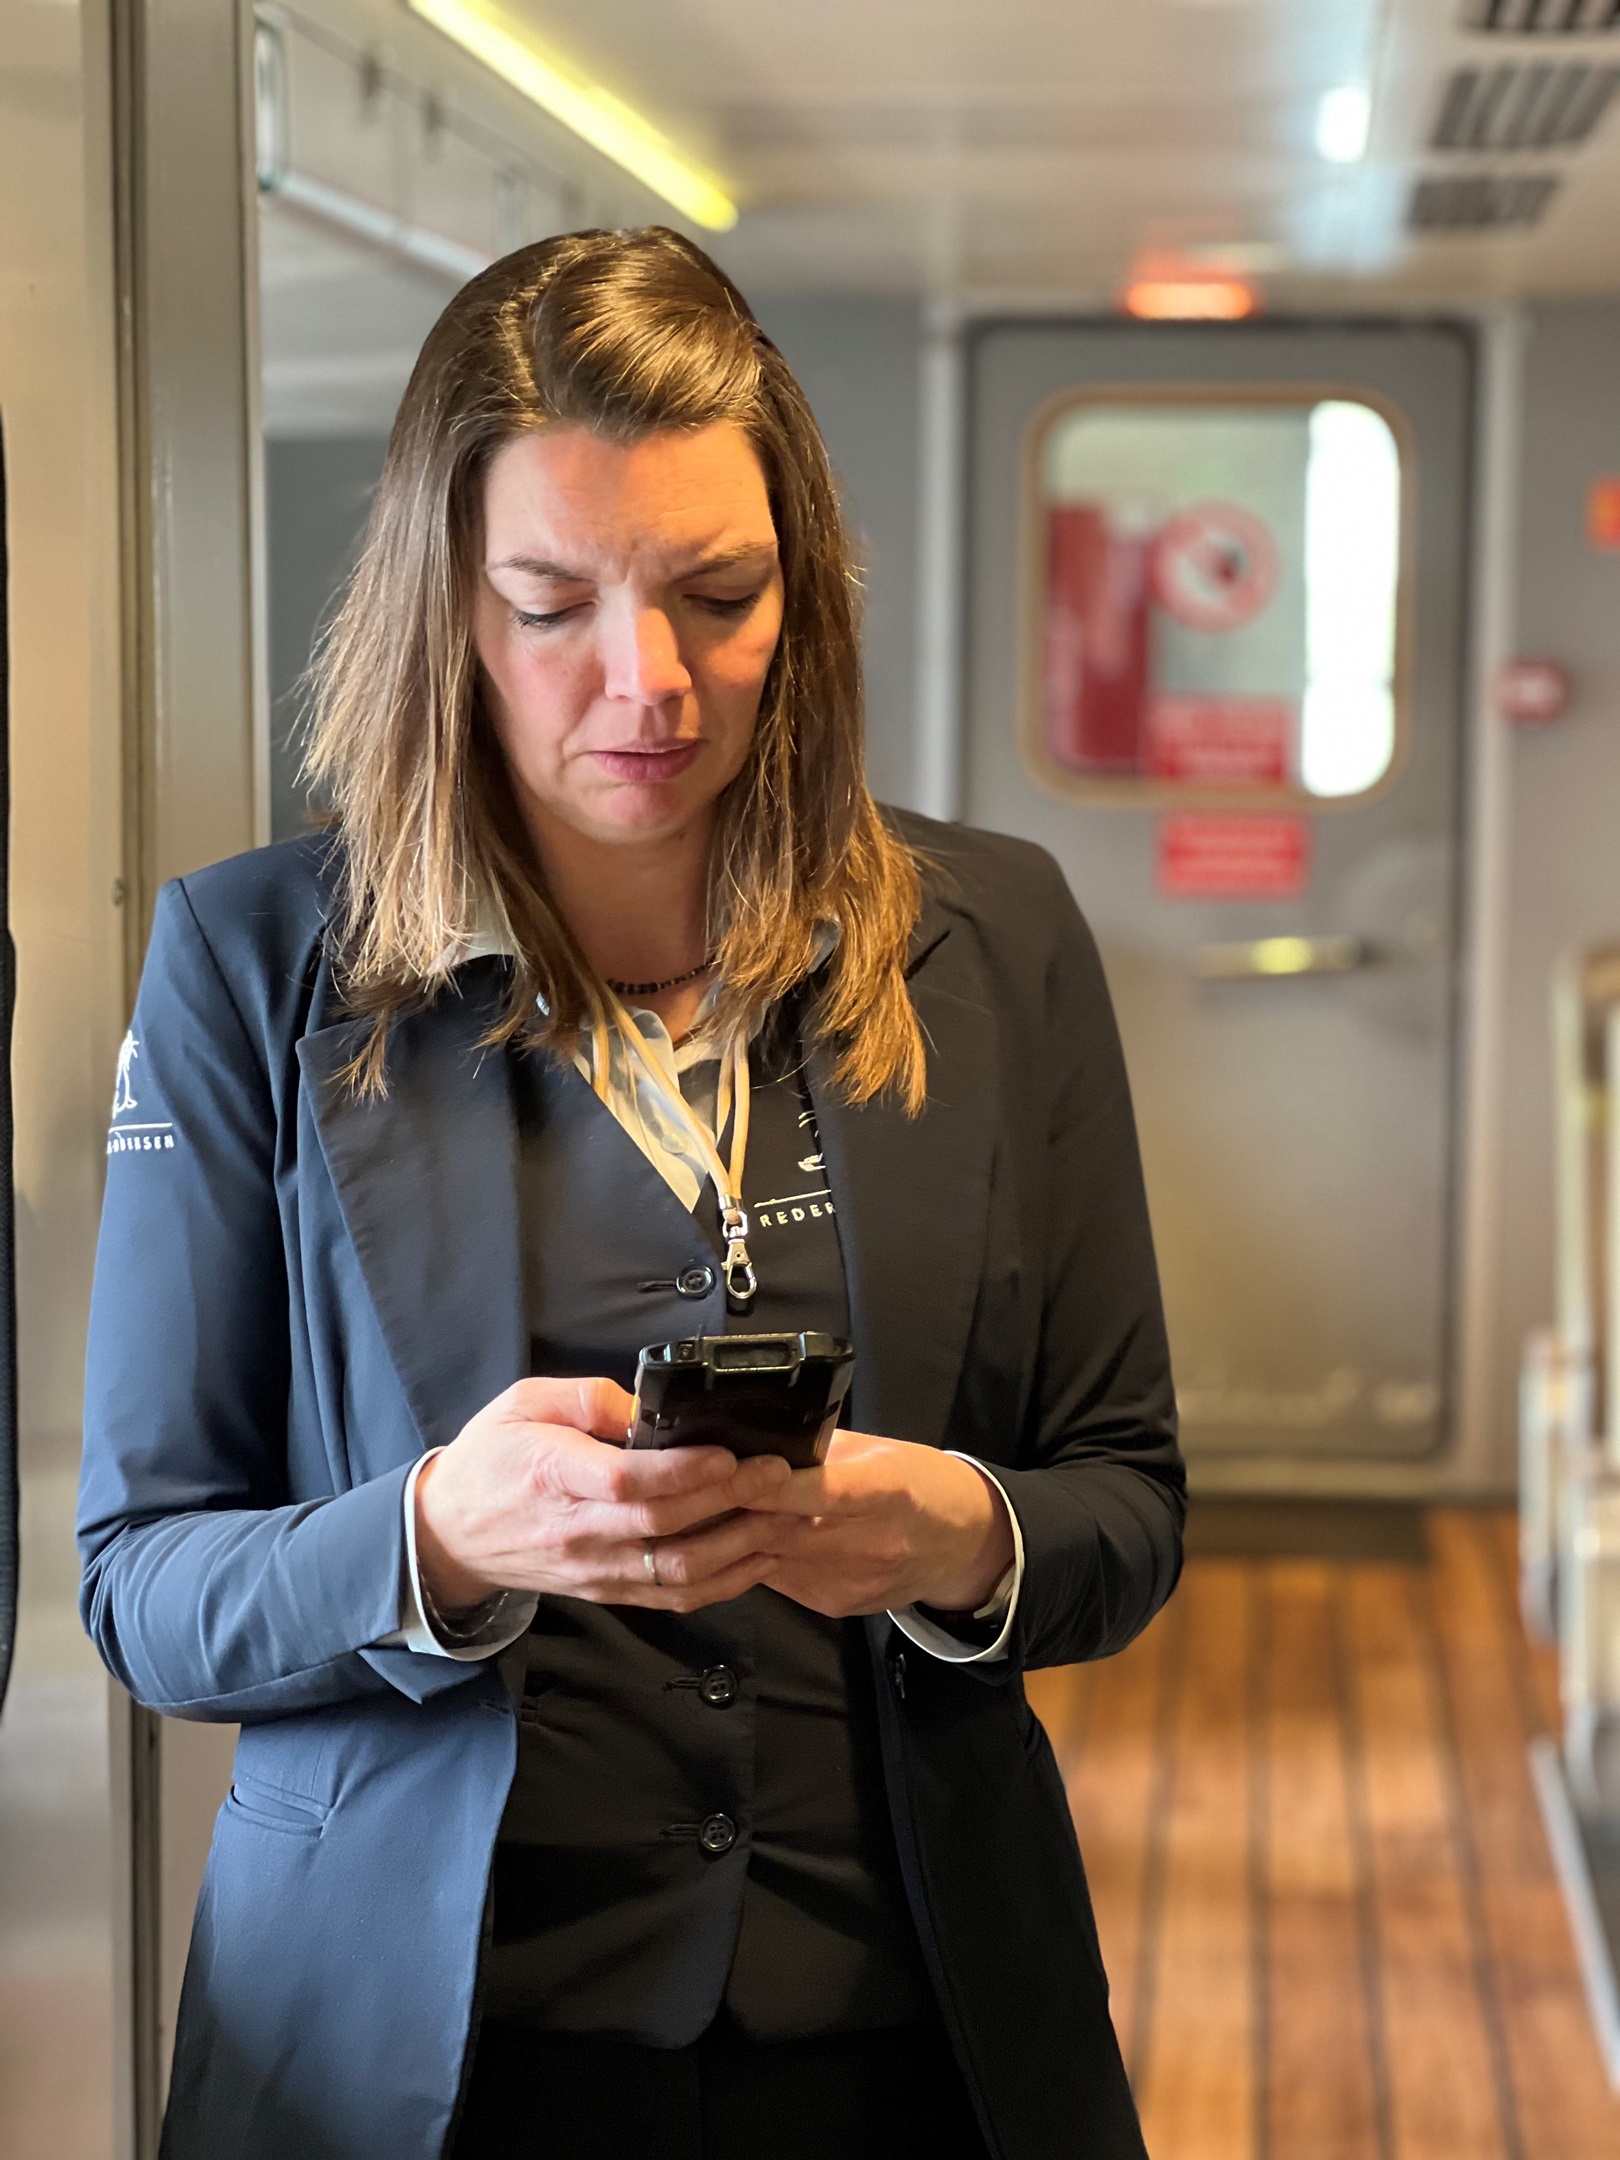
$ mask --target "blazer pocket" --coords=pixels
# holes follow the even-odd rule
[[[260,1828],[294,1836],[319,1837],[323,1832],[330,1809],[320,1803],[242,1778],[239,1774],[233,1782],[224,1804],[225,1816]]]

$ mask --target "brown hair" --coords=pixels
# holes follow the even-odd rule
[[[382,1090],[389,1023],[445,986],[482,918],[495,924],[517,957],[509,997],[492,1038],[568,1042],[602,1005],[604,990],[551,900],[482,701],[471,619],[480,559],[483,478],[493,454],[519,433],[580,425],[622,444],[658,430],[739,424],[759,455],[775,523],[784,583],[784,616],[746,764],[720,798],[710,867],[709,930],[719,962],[721,1027],[780,998],[812,970],[818,924],[834,919],[841,931],[805,1026],[835,1051],[835,1079],[852,1102],[892,1090],[913,1114],[924,1102],[925,1052],[903,973],[920,890],[916,858],[882,821],[865,784],[855,573],[825,448],[801,389],[733,283],[689,240],[657,226],[634,232],[580,231],[518,250],[479,275],[451,301],[424,343],[396,420],[362,551],[343,603],[315,659],[309,775],[329,791],[346,850],[345,894],[337,927],[341,982],[352,1011],[374,1022],[352,1074],[362,1091]]]

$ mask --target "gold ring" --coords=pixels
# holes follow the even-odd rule
[[[662,1587],[656,1559],[655,1541],[649,1540],[645,1543],[643,1553],[644,1567],[648,1578],[654,1585]]]

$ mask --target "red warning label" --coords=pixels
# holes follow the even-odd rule
[[[1158,829],[1157,882],[1161,893],[1176,898],[1241,900],[1298,898],[1306,889],[1310,873],[1311,830],[1309,820],[1302,816],[1183,813],[1162,817]]]
[[[1203,784],[1283,786],[1289,781],[1295,731],[1295,705],[1288,699],[1182,694],[1161,695],[1150,706],[1147,731],[1148,771],[1156,777]]]

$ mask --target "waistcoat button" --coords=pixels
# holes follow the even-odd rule
[[[738,1691],[738,1683],[734,1671],[726,1665],[720,1665],[705,1671],[701,1676],[699,1690],[702,1701],[709,1706],[720,1708],[728,1707],[735,1701]]]
[[[679,1295],[686,1298],[701,1298],[707,1296],[714,1288],[717,1279],[714,1267],[704,1264],[691,1266],[683,1270],[676,1279],[675,1287]]]
[[[706,1853],[717,1856],[728,1852],[736,1841],[737,1829],[731,1818],[723,1813],[715,1813],[702,1822],[699,1832],[699,1843]]]

